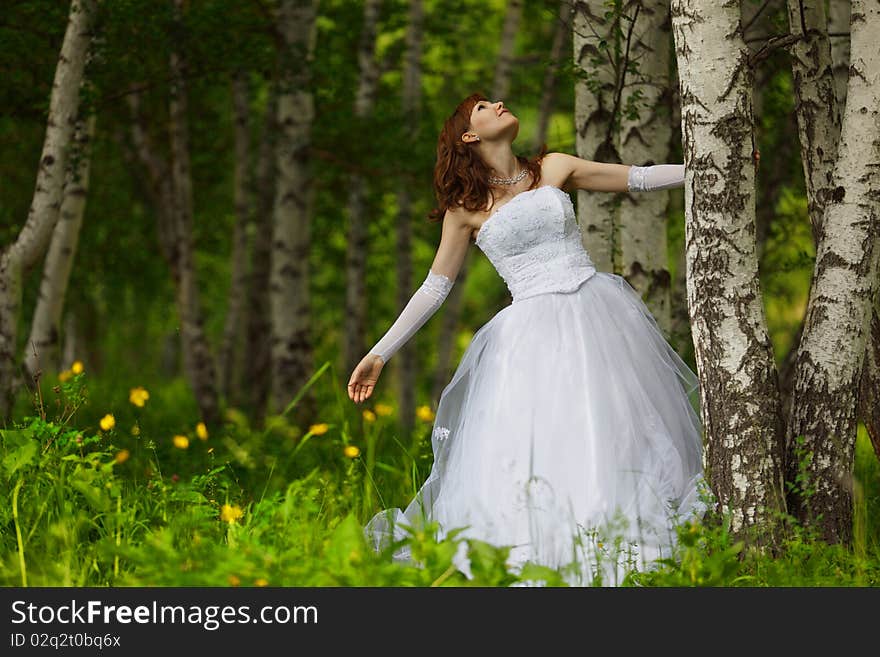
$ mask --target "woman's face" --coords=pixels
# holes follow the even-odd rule
[[[484,100],[475,104],[470,116],[470,133],[464,137],[466,141],[472,141],[477,135],[481,141],[491,141],[505,136],[509,141],[513,141],[518,131],[518,120],[504,105],[503,101],[492,102]]]

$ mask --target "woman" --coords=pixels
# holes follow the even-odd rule
[[[516,156],[510,147],[518,132],[518,119],[503,105],[476,94],[466,99],[446,122],[439,139],[435,183],[443,236],[427,277],[391,327],[353,371],[348,386],[350,399],[360,404],[370,397],[385,362],[437,311],[453,285],[472,239],[508,284],[513,300],[477,331],[439,400],[432,433],[434,461],[429,477],[405,511],[390,508],[375,514],[364,530],[377,551],[427,521],[439,522],[441,540],[453,529],[466,528],[458,536],[511,547],[508,564],[513,573],[529,562],[562,569],[569,584],[618,583],[626,568],[647,568],[658,557],[668,557],[675,542],[674,524],[707,509],[699,493],[703,472],[697,377],[668,344],[641,298],[620,275],[597,271],[582,244],[568,189],[612,192],[661,190],[683,185],[684,165],[635,166],[597,163],[561,153],[542,153],[532,160]],[[455,563],[466,576],[472,577],[464,540]],[[406,545],[394,557],[409,561]]]

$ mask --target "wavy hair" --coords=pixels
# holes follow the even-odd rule
[[[469,211],[490,210],[496,201],[492,188],[486,181],[492,174],[492,170],[476,149],[479,142],[467,143],[461,140],[461,135],[470,130],[470,114],[477,102],[488,101],[488,97],[475,92],[463,100],[445,122],[438,138],[437,151],[437,160],[434,171],[434,188],[438,206],[429,213],[429,222],[441,221],[447,209],[462,206]],[[541,162],[548,150],[545,142],[538,155],[531,158],[519,155],[515,156],[522,167],[528,169],[532,179],[529,189],[533,189],[541,180]],[[484,208],[485,200],[491,196],[491,203],[488,208]]]

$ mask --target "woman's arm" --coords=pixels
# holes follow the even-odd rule
[[[464,213],[448,211],[444,217],[440,244],[432,264],[422,284],[415,292],[396,320],[384,335],[368,353],[378,355],[385,364],[430,318],[442,304],[453,286],[469,246],[470,228],[467,226]]]
[[[662,164],[642,167],[634,165],[596,162],[563,153],[553,153],[554,161],[559,163],[567,175],[565,187],[590,191],[611,192],[650,191],[682,187],[684,183],[684,164]]]

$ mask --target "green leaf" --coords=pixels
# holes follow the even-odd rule
[[[14,449],[5,456],[3,460],[3,467],[6,473],[7,477],[11,478],[18,470],[34,462],[38,451],[38,446],[36,442],[30,441]]]

